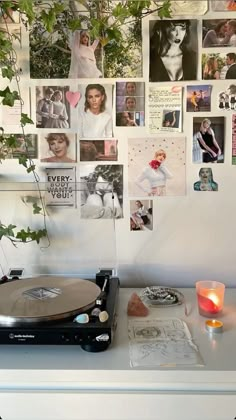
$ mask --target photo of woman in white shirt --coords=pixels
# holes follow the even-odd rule
[[[107,138],[112,137],[113,133],[112,126],[112,116],[106,109],[107,95],[104,86],[97,84],[90,84],[86,86],[85,94],[85,98],[84,109],[79,111],[78,129],[80,138]]]

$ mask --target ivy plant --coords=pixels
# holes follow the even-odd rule
[[[24,14],[28,16],[29,21],[33,16],[30,11],[28,2],[18,1],[20,2],[8,1],[0,2],[0,15],[4,24],[0,31],[0,57],[1,77],[9,80],[9,82],[15,81],[17,88],[12,91],[9,86],[0,91],[0,102],[2,106],[13,107],[17,100],[20,104],[21,112],[20,121],[23,143],[19,140],[18,136],[13,134],[5,134],[3,127],[0,127],[0,162],[24,146],[22,153],[18,153],[18,162],[26,169],[27,173],[33,173],[38,190],[40,206],[35,203],[33,205],[33,213],[43,215],[43,229],[34,230],[29,227],[19,229],[16,225],[12,224],[6,225],[0,221],[0,240],[4,237],[8,238],[15,247],[19,243],[26,243],[34,241],[39,244],[42,238],[47,237],[49,242],[46,225],[46,213],[40,189],[38,176],[35,170],[35,165],[29,154],[30,141],[29,136],[25,135],[25,126],[33,123],[32,119],[26,114],[22,112],[22,108],[23,102],[21,96],[19,70],[17,67],[16,53],[13,46],[15,35],[11,35],[8,29],[8,19],[11,19],[11,11],[15,10],[21,12],[25,10]]]
[[[126,76],[122,72],[126,65],[131,66],[133,61],[132,48],[138,41],[141,47],[141,20],[151,14],[156,13],[160,18],[171,17],[170,12],[171,0],[124,0],[120,1],[102,0],[52,0],[48,1],[38,0],[5,0],[0,2],[0,13],[2,21],[5,22],[5,29],[0,31],[0,60],[1,76],[10,82],[16,81],[17,90],[11,90],[9,86],[0,91],[0,103],[4,106],[13,107],[17,100],[21,105],[21,116],[20,123],[24,140],[25,152],[18,157],[19,164],[24,166],[28,173],[32,173],[37,184],[40,205],[33,203],[33,214],[43,214],[43,228],[36,231],[29,227],[19,230],[14,224],[6,225],[0,222],[0,240],[5,235],[15,246],[19,242],[27,243],[33,241],[39,243],[42,238],[47,237],[46,220],[46,213],[40,187],[39,179],[37,175],[35,165],[28,152],[30,144],[24,129],[26,124],[33,124],[31,118],[26,114],[22,112],[22,104],[20,84],[20,70],[17,66],[17,56],[12,44],[18,36],[9,32],[7,22],[13,21],[12,12],[18,12],[21,21],[29,32],[34,30],[34,42],[31,46],[31,63],[35,63],[37,69],[43,68],[49,71],[44,78],[51,77],[50,67],[45,60],[49,59],[59,71],[57,77],[64,77],[68,73],[69,57],[70,51],[65,48],[68,43],[68,33],[86,26],[90,31],[92,37],[100,40],[100,63],[104,77],[117,77],[117,71],[120,77]],[[3,127],[0,127],[0,161],[6,158],[9,153],[19,148],[19,140],[16,135],[5,135]],[[128,43],[123,41],[122,32],[127,23],[131,26]],[[107,63],[115,63],[106,74]],[[122,62],[122,55],[118,51],[125,51],[125,62]],[[34,78],[34,68],[30,69]],[[84,13],[79,13],[82,6]],[[64,55],[57,53],[61,51]]]

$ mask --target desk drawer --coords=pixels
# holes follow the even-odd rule
[[[102,393],[94,392],[66,392],[62,391],[54,392],[35,392],[0,392],[0,415],[3,420],[122,420],[233,420],[236,415],[236,395],[228,394],[195,394],[167,393],[152,393],[106,392]]]

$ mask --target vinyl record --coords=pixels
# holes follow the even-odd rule
[[[0,325],[9,325],[37,323],[49,321],[64,320],[84,311],[94,306],[96,300],[102,290],[94,283],[88,280],[84,280],[77,278],[70,278],[50,276],[39,277],[24,279],[6,283],[0,286]]]

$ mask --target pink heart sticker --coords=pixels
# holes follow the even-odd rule
[[[80,92],[76,92],[68,91],[66,93],[66,98],[69,103],[72,107],[76,107],[81,97],[81,96]]]

